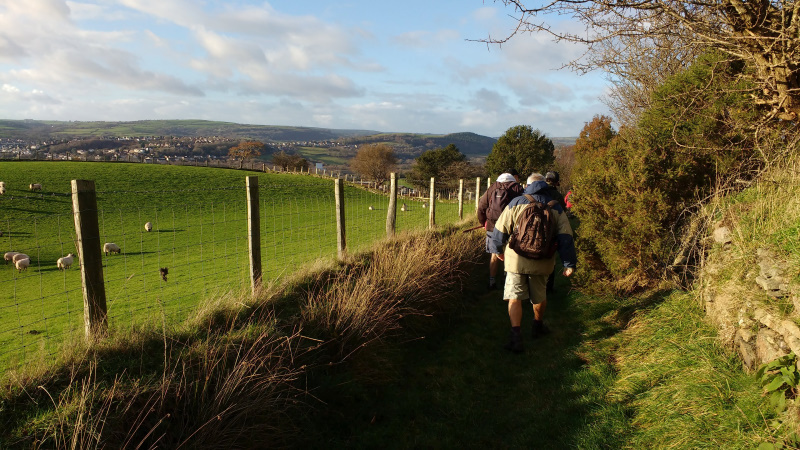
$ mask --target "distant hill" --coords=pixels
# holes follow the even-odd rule
[[[35,141],[50,139],[95,138],[146,136],[203,137],[215,136],[233,139],[253,139],[265,142],[316,142],[333,141],[358,144],[386,142],[392,144],[400,154],[406,157],[416,157],[424,151],[455,144],[461,152],[471,158],[485,157],[490,153],[497,139],[469,132],[463,132],[441,135],[405,133],[389,133],[369,130],[237,124],[238,123],[200,120],[149,120],[122,122],[87,121],[0,120],[0,139],[18,139]],[[550,138],[556,146],[573,145],[577,138],[571,137]]]
[[[198,120],[149,120],[125,122],[81,121],[0,120],[0,138],[37,139],[61,138],[142,136],[164,136],[187,137],[218,136],[238,139],[247,138],[265,141],[312,141],[333,140],[343,137],[371,135],[379,131],[363,130],[329,129],[322,128],[254,125]]]

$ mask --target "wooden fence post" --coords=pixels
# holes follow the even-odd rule
[[[337,234],[337,252],[339,259],[343,259],[346,252],[345,208],[344,199],[344,186],[342,178],[335,178],[335,202],[336,212]]]
[[[259,194],[257,176],[246,176],[248,219],[248,238],[250,262],[250,273],[252,292],[254,297],[261,286],[262,278],[261,244],[260,233]]]
[[[459,220],[463,220],[463,205],[464,195],[463,197],[464,191],[464,181],[463,179],[459,179],[458,202],[458,214]]]
[[[387,214],[386,229],[387,237],[391,237],[395,234],[396,224],[396,214],[397,192],[397,173],[391,173],[390,178],[390,185],[389,202]]]
[[[476,185],[475,204],[475,208],[477,212],[479,205],[479,200],[481,196],[481,178],[477,176],[476,181]]]
[[[435,228],[435,187],[436,186],[434,177],[431,177],[430,183],[429,206],[429,228]]]
[[[85,332],[88,340],[93,340],[107,335],[107,308],[104,284],[97,203],[96,198],[95,182],[90,180],[71,180],[72,190],[73,211],[77,243],[77,247],[80,264],[84,305]]]

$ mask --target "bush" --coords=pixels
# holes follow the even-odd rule
[[[741,79],[743,67],[735,61],[726,60],[719,55],[710,54],[702,57],[683,73],[672,78],[654,94],[653,106],[643,114],[636,128],[625,128],[615,135],[607,118],[597,118],[585,127],[576,146],[576,162],[573,194],[574,210],[581,220],[578,244],[582,266],[593,269],[583,271],[580,281],[587,285],[610,287],[619,292],[630,292],[653,285],[662,278],[667,267],[683,213],[709,193],[719,179],[738,174],[759,163],[751,151],[755,146],[749,127],[755,122],[751,105],[745,95]]]

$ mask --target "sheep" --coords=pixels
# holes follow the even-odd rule
[[[0,187],[6,187],[6,183],[4,181],[0,181]]]
[[[32,191],[41,191],[42,189],[42,185],[39,183],[33,183],[29,185],[29,189]]]
[[[9,251],[4,254],[4,259],[6,262],[7,265],[9,261],[12,261],[13,263],[13,257],[18,254],[20,253],[18,252]]]
[[[145,230],[148,232],[152,231],[152,223],[150,222],[146,222],[144,226]]]
[[[21,258],[23,259],[16,260],[15,263],[16,269],[20,272],[27,269],[27,268],[30,264],[30,259],[28,258]]]
[[[407,206],[404,202],[401,207],[401,211],[403,211],[404,212],[408,210]]]
[[[6,190],[5,186],[0,186],[0,195],[5,195],[7,191]]]
[[[160,274],[163,280],[163,281],[167,282],[168,270],[167,266],[163,268],[160,268]]]
[[[105,243],[103,247],[103,252],[104,250],[105,255],[109,255],[111,253],[115,253],[119,254],[121,253],[121,249],[120,248],[117,244],[113,243]]]
[[[69,269],[74,261],[74,255],[71,253],[67,255],[67,256],[59,258],[57,261],[57,266],[59,270],[62,270]]]
[[[368,209],[371,211],[375,209],[373,207],[371,204]]]
[[[427,203],[423,202],[422,207],[422,208],[426,208],[427,207]]]
[[[30,258],[27,254],[21,253],[17,253],[12,257],[12,261],[16,264],[17,261],[23,259],[30,259]]]

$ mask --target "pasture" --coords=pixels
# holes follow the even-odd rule
[[[121,253],[102,257],[110,329],[119,330],[150,321],[176,323],[188,317],[202,302],[223,294],[249,292],[249,266],[245,177],[252,174],[259,177],[262,258],[265,283],[274,280],[313,260],[336,257],[336,231],[333,180],[304,175],[253,172],[213,168],[116,163],[53,162],[0,162],[0,180],[6,183],[7,193],[0,197],[0,251],[22,251],[30,256],[31,266],[20,273],[10,264],[0,264],[0,370],[53,354],[62,342],[83,335],[83,305],[79,261],[63,272],[56,267],[57,258],[76,252],[70,179],[84,179],[96,181],[101,242],[114,242],[122,248]],[[345,186],[345,213],[348,251],[359,251],[385,235],[388,197],[353,186]],[[418,200],[398,198],[397,232],[428,226],[428,210]],[[457,202],[437,202],[437,224],[457,221]],[[30,192],[30,183],[42,183],[42,192]],[[146,221],[154,224],[151,233],[144,230]],[[163,267],[169,268],[166,280],[159,273]],[[399,211],[402,204],[407,203],[406,212]],[[441,192],[441,199],[450,197],[449,193]]]

